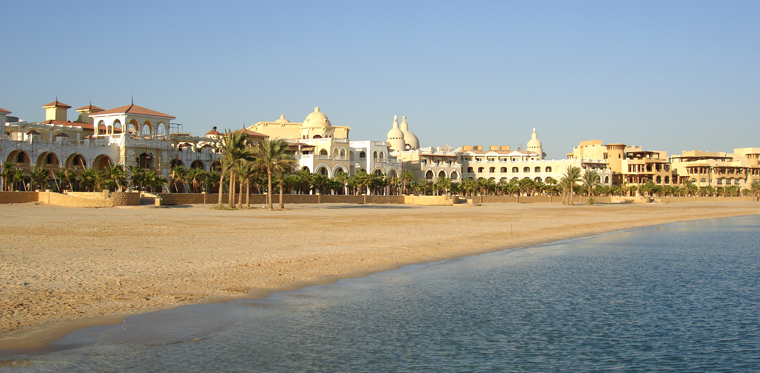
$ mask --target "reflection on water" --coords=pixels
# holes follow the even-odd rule
[[[124,325],[79,331],[60,342],[82,347],[39,355],[17,356],[32,362],[23,368],[3,368],[15,371],[209,371],[565,371],[617,369],[631,371],[760,371],[760,233],[760,217],[743,217],[667,225],[478,256],[420,266],[279,294],[267,299],[185,307],[127,318]]]

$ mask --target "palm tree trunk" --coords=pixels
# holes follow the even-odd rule
[[[283,197],[284,191],[283,193],[284,185],[284,174],[280,174],[279,185],[280,188],[279,193],[279,208],[280,210],[284,210],[284,201]]]
[[[246,204],[248,209],[250,209],[250,179],[246,180]]]
[[[271,197],[272,195],[272,170],[268,168],[267,171],[268,177],[268,181],[267,198],[269,210],[273,210],[273,202]]]
[[[218,194],[219,192],[218,201],[218,205],[220,205],[220,207],[223,203],[223,186],[224,174],[224,170],[222,170],[222,171],[220,179]]]
[[[231,173],[230,176],[229,197],[228,204],[230,208],[234,208],[235,194],[235,184],[236,178],[234,173]]]
[[[240,184],[239,188],[238,199],[237,207],[241,209],[242,209],[242,199],[244,183],[242,181],[238,184]]]

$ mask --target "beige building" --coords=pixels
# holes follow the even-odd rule
[[[620,143],[611,143],[604,145],[601,140],[589,140],[580,142],[579,146],[573,147],[573,152],[566,155],[570,159],[595,159],[605,161],[612,174],[612,184],[617,185],[625,184],[632,185],[642,185],[650,181],[658,185],[671,185],[676,183],[672,175],[666,151],[645,151],[639,146],[630,146]]]
[[[671,162],[677,182],[682,184],[689,182],[700,187],[710,186],[715,188],[733,186],[744,188],[750,187],[755,180],[760,180],[760,167],[757,162],[760,154],[760,148],[740,148],[734,150],[734,153],[698,151],[683,151],[681,155],[671,157]]]
[[[393,155],[403,162],[403,169],[411,171],[415,180],[427,180],[436,181],[442,178],[449,178],[453,181],[461,181],[462,175],[462,166],[458,159],[459,155],[458,151],[447,145],[439,147],[418,148],[394,152]]]
[[[349,139],[350,127],[344,126],[333,126],[325,114],[321,112],[319,107],[315,107],[314,112],[310,113],[302,123],[296,123],[288,121],[283,114],[279,119],[272,122],[260,122],[248,127],[249,130],[264,134],[271,138],[292,139],[313,139],[326,138]]]

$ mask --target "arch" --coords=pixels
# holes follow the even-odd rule
[[[507,167],[501,167],[500,170],[501,173],[506,173],[507,171]]]
[[[342,165],[336,165],[332,172],[333,175],[337,175],[341,172],[348,174],[348,170]]]
[[[458,180],[459,178],[459,173],[458,175],[457,171],[452,171],[451,174],[450,178],[453,180]]]
[[[479,167],[478,169],[478,173],[483,173],[484,169],[484,167]]]
[[[325,150],[324,148],[320,150],[319,153],[320,156],[328,156],[328,152],[326,148]]]
[[[340,153],[339,148],[335,147],[337,148],[333,148],[333,156],[335,157],[339,157]]]
[[[534,169],[534,172],[539,173],[541,172],[541,168],[538,166],[537,165]]]
[[[610,180],[609,176],[605,176],[604,180],[604,184],[609,184],[609,180]]]
[[[151,129],[149,125],[147,124],[143,124],[141,128],[141,135],[144,136],[150,136],[151,134]]]
[[[657,177],[656,175],[656,182],[657,184],[661,184],[662,182],[662,178],[659,174]]]
[[[145,169],[150,169],[152,165],[152,162],[153,158],[152,154],[143,152],[136,159],[138,167]]]
[[[445,171],[444,170],[440,170],[437,177],[439,178],[443,178],[447,177],[447,175]]]
[[[366,173],[366,169],[362,168],[361,167],[360,172],[362,172]]]
[[[108,128],[103,120],[100,120],[94,130],[96,129],[99,136],[100,135],[105,135],[109,134]]]
[[[191,169],[198,169],[205,170],[205,165],[203,161],[199,160],[196,160],[192,162],[190,166]]]
[[[513,173],[517,173],[519,172],[519,168],[517,167],[513,167],[512,170]]]
[[[158,123],[156,130],[156,135],[159,136],[165,136],[166,134],[166,126],[163,124],[165,123]]]
[[[545,168],[545,172],[549,173],[552,172],[552,167],[548,166]]]
[[[665,176],[664,179],[664,183],[666,184],[670,184],[670,178],[669,176]]]
[[[530,171],[530,167],[524,167],[523,170],[524,173],[529,173]]]
[[[468,180],[475,180],[473,176],[472,178],[471,176],[466,179]]]
[[[428,180],[432,180],[434,178],[434,174],[432,170],[428,170],[425,174],[425,178]]]
[[[178,158],[174,158],[176,159],[172,159],[171,163],[171,167],[183,166],[184,168],[184,164],[183,161]]]
[[[123,132],[122,125],[119,119],[115,119],[112,124],[111,133],[112,134],[118,133],[122,133]],[[118,128],[118,132],[117,130]]]
[[[211,164],[210,169],[211,171],[216,172],[221,172],[222,170],[222,164],[220,160],[216,160]]]
[[[137,121],[133,119],[128,123],[127,130],[129,134],[137,135],[138,133],[138,125]]]
[[[93,164],[92,168],[96,169],[97,170],[102,170],[113,165],[113,163],[110,157],[106,155],[102,154],[97,156],[93,162]]]
[[[373,159],[377,159],[378,157],[378,153],[376,150],[373,154]]]
[[[340,151],[340,157],[345,158],[346,156],[346,150],[345,148],[341,148]]]
[[[362,150],[359,155],[359,159],[361,160],[366,159],[366,152]]]
[[[379,152],[379,159],[382,160],[384,159],[384,152],[380,151],[382,152]]]
[[[510,180],[515,181],[519,181],[519,178],[518,177],[514,177]]]
[[[494,167],[490,167],[489,169],[489,173],[495,173],[496,168]]]
[[[319,139],[323,137],[319,135],[315,135],[311,138],[315,139]]]
[[[30,159],[27,153],[22,150],[15,150],[9,154],[8,159],[7,157],[7,162],[13,163],[21,166],[26,167],[30,166]]]
[[[384,174],[382,170],[383,169],[377,168],[372,172],[377,176],[384,176]]]
[[[59,168],[60,162],[58,156],[54,153],[49,151],[41,154],[38,158],[36,163],[36,167],[55,168]]]
[[[542,183],[542,178],[540,177],[535,177],[534,180],[535,181],[540,183],[541,181]]]
[[[75,170],[79,169],[80,170],[86,168],[87,164],[86,160],[83,155],[77,153],[73,153],[66,159],[65,167],[71,169]]]
[[[311,173],[310,169],[308,168],[310,167],[304,166],[300,169],[303,171],[305,170],[307,173]]]
[[[508,178],[506,177],[502,177],[499,179],[499,183],[503,183],[508,182]]]
[[[397,178],[398,176],[398,174],[395,169],[390,169],[387,175],[392,178]]]
[[[321,165],[317,167],[315,173],[325,176],[330,177],[330,172],[329,168],[325,165]]]

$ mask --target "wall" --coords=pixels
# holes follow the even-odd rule
[[[25,192],[16,191],[12,192],[0,192],[0,204],[25,203],[34,202],[38,201],[38,192]]]

